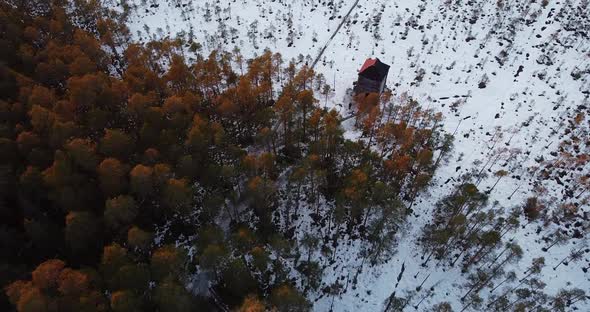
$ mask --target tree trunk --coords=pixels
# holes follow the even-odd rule
[[[489,264],[489,266],[493,266],[496,261],[509,249],[508,245],[499,255],[495,257],[493,261]],[[486,264],[482,264],[479,268],[480,269]]]
[[[482,245],[478,251],[474,254],[474,256],[469,259],[466,265],[466,267],[467,267],[471,266],[483,251],[484,250],[490,246]]]
[[[496,181],[490,190],[487,191],[488,194],[492,192],[500,181],[504,176],[500,176]]]
[[[489,277],[482,283],[477,284],[472,287],[461,299],[462,302],[475,288],[477,288],[476,293],[480,291],[482,289],[497,275],[498,271],[505,263],[511,259],[511,257],[508,257],[494,269]]]
[[[586,246],[582,246],[581,248],[577,250],[572,253],[569,254],[560,261],[557,265],[553,267],[553,270],[555,270],[562,264],[575,255],[579,253],[582,249],[586,248]]]
[[[463,248],[465,249],[462,249],[460,253],[450,265],[452,267],[454,267],[455,263],[459,260],[461,256],[465,251],[467,249]]]
[[[490,293],[494,293],[492,292],[494,291],[507,281],[510,278],[505,278],[503,281],[498,284],[493,288],[490,291]]]

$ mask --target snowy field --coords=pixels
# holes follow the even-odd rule
[[[553,269],[572,249],[579,248],[587,238],[570,238],[565,245],[552,247],[548,253],[541,250],[552,242],[551,234],[560,228],[571,236],[576,228],[586,236],[589,210],[587,196],[577,178],[590,173],[590,166],[586,161],[560,179],[543,179],[538,168],[557,160],[561,155],[560,142],[566,139],[569,121],[581,112],[588,116],[590,103],[590,7],[587,0],[550,0],[545,7],[541,0],[405,1],[380,0],[338,1],[300,0],[260,0],[244,1],[128,0],[130,28],[136,40],[145,41],[152,37],[191,37],[202,45],[203,53],[218,48],[230,51],[238,46],[246,57],[262,53],[265,48],[281,53],[284,59],[299,58],[311,66],[317,58],[315,70],[323,74],[335,91],[329,97],[327,105],[348,116],[346,93],[356,79],[357,71],[367,57],[376,57],[391,66],[387,84],[396,97],[412,96],[423,106],[443,113],[445,130],[455,135],[454,149],[448,163],[439,169],[428,192],[421,195],[404,231],[400,234],[397,252],[389,262],[373,267],[365,266],[358,277],[358,285],[349,287],[334,299],[333,311],[382,311],[392,292],[411,298],[406,310],[425,310],[437,302],[450,301],[456,311],[461,311],[465,280],[459,268],[449,268],[432,261],[422,268],[421,249],[416,241],[423,227],[431,218],[432,206],[443,196],[448,195],[462,174],[473,171],[490,174],[478,185],[481,190],[491,189],[498,179],[493,173],[504,169],[510,174],[500,180],[491,192],[490,207],[496,201],[499,206],[510,208],[522,205],[528,197],[539,196],[554,209],[562,204],[575,204],[585,225],[528,223],[523,217],[520,230],[507,234],[524,249],[524,257],[511,268],[517,273],[516,285],[535,257],[544,256],[547,263],[541,274],[548,294],[555,294],[558,289],[576,287],[590,291],[589,254],[585,253],[583,259]],[[325,270],[323,280],[327,285],[342,277],[348,281],[360,266],[355,243],[340,249],[336,263]],[[309,295],[316,311],[329,311],[333,297],[319,293]],[[358,136],[350,120],[345,125],[349,137]],[[590,152],[586,137],[579,148],[583,154]],[[581,311],[590,311],[590,305],[581,302],[576,305]],[[405,268],[402,278],[395,287],[403,263]]]

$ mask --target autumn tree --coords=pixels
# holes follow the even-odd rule
[[[91,252],[101,243],[100,238],[100,226],[99,221],[91,212],[79,211],[71,212],[66,216],[65,240],[73,253],[82,253],[90,251]]]
[[[185,260],[186,256],[184,251],[175,247],[170,245],[166,245],[155,250],[152,255],[150,264],[151,266],[151,271],[155,279],[159,281],[164,281],[166,278],[179,279],[184,271]]]
[[[63,261],[56,259],[50,259],[40,264],[32,273],[32,280],[28,281],[18,280],[9,285],[5,289],[11,303],[16,306],[16,310],[20,312],[37,311],[80,311],[92,309],[94,311],[106,311],[107,307],[106,299],[95,287],[89,274],[81,270],[76,270],[66,267]]]
[[[234,299],[233,300],[237,303],[241,302],[249,294],[255,292],[258,286],[256,280],[252,276],[249,270],[241,259],[234,259],[227,264],[222,273],[223,280],[225,281],[225,287]]]
[[[191,203],[193,202],[193,195],[187,181],[186,180],[170,178],[166,183],[163,190],[163,205],[167,208],[169,212],[176,212],[183,213],[188,212],[191,207]]]
[[[100,268],[102,273],[106,278],[107,280],[114,279],[119,269],[130,262],[128,255],[127,250],[118,244],[115,243],[104,247],[101,259],[101,264]]]
[[[378,93],[372,93],[366,94],[362,93],[357,95],[354,100],[357,110],[356,116],[356,120],[357,124],[362,121],[363,121],[366,116],[370,114],[374,111],[378,111],[379,109],[380,98]]]
[[[118,195],[124,193],[126,189],[128,184],[127,177],[127,173],[128,169],[126,165],[122,164],[118,159],[114,158],[105,158],[99,165],[97,170],[99,175],[99,179],[101,188],[105,194],[113,196],[114,195]]]
[[[148,250],[152,242],[152,233],[143,230],[136,226],[134,226],[128,229],[127,236],[127,242],[129,246],[142,250]]]
[[[65,148],[69,155],[77,165],[85,170],[90,171],[96,170],[95,169],[98,164],[98,157],[96,154],[96,148],[94,143],[87,139],[76,138],[68,142]]]
[[[266,311],[266,308],[264,302],[263,302],[254,295],[250,295],[246,297],[241,305],[237,310],[239,312],[262,312]]]
[[[284,284],[272,290],[270,302],[280,311],[309,311],[311,307],[310,303],[295,289],[291,286],[287,284]]]
[[[173,281],[168,280],[160,283],[155,287],[154,300],[160,311],[171,312],[185,312],[192,311],[194,307],[193,302],[193,298],[187,290],[180,284]]]
[[[131,170],[130,175],[130,188],[132,192],[142,197],[147,197],[153,194],[154,188],[154,171],[152,167],[138,164]]]
[[[116,291],[111,294],[110,302],[110,306],[113,311],[118,312],[136,312],[141,311],[141,302],[139,298],[134,293],[130,291],[123,290],[121,291]]]
[[[138,208],[136,203],[133,197],[125,195],[121,195],[107,200],[105,205],[104,216],[105,221],[106,225],[113,229],[120,229],[131,224],[136,217],[138,213]]]

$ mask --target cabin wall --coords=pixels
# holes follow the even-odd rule
[[[379,93],[382,91],[382,87],[383,83],[379,81],[372,80],[362,76],[359,76],[358,79],[355,89],[355,93],[372,92]]]

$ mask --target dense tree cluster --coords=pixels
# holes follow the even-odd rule
[[[2,304],[20,311],[192,311],[197,304],[223,306],[242,311],[262,311],[268,307],[283,311],[304,311],[311,306],[302,292],[318,289],[322,270],[345,238],[369,241],[362,256],[373,264],[386,255],[407,211],[403,202],[410,202],[425,188],[451,140],[439,132],[440,115],[422,109],[411,99],[395,100],[388,94],[357,98],[357,125],[364,135],[358,141],[345,140],[338,112],[321,109],[314,93],[328,90],[321,76],[302,63],[284,61],[280,55],[268,51],[246,62],[237,48],[234,52],[214,51],[189,63],[183,54],[192,43],[177,41],[155,41],[143,45],[129,43],[127,30],[113,15],[91,1],[53,1],[49,6],[32,1],[0,2],[0,198],[1,284],[6,286]],[[305,213],[311,215],[313,230],[301,237],[294,231]],[[293,283],[284,259],[295,259],[302,283]],[[198,276],[213,286],[203,291],[190,276]]]

